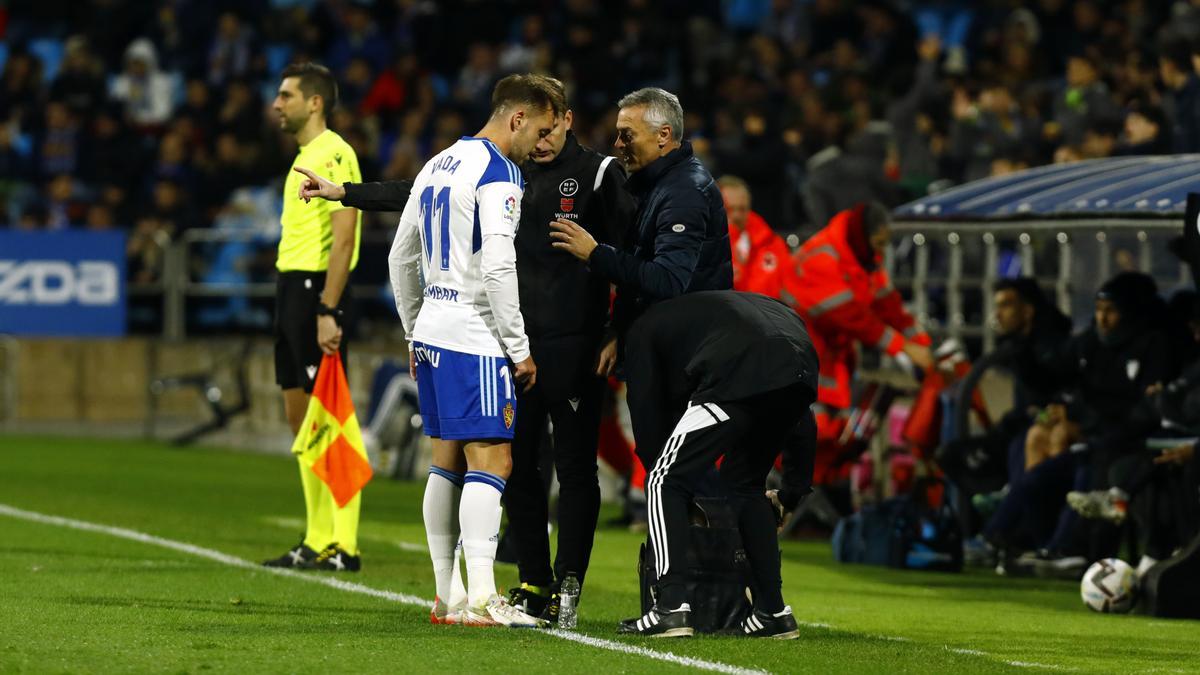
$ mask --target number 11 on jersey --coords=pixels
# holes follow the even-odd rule
[[[446,186],[437,192],[435,199],[434,186],[428,186],[421,192],[420,201],[421,219],[424,232],[425,251],[428,263],[432,266],[434,245],[433,236],[433,223],[436,218],[438,223],[440,250],[440,270],[450,270],[450,231],[449,227],[450,217],[450,187]]]

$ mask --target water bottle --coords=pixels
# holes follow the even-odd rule
[[[580,585],[575,575],[568,575],[561,583],[559,598],[560,605],[558,627],[563,629],[572,630],[576,628],[577,622],[577,609],[580,592]]]

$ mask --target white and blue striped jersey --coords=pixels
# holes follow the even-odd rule
[[[431,159],[418,175],[400,221],[390,260],[393,287],[399,312],[409,340],[466,353],[523,360],[530,354],[518,303],[513,241],[519,224],[523,182],[519,168],[486,139],[465,137]]]

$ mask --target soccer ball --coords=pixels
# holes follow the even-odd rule
[[[1085,604],[1094,611],[1106,613],[1125,613],[1131,610],[1136,600],[1136,571],[1128,564],[1116,558],[1107,558],[1096,562],[1086,571],[1081,582],[1081,596]]]

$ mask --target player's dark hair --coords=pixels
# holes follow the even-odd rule
[[[327,117],[336,106],[338,101],[338,89],[336,81],[330,70],[324,66],[311,62],[289,64],[281,73],[281,79],[295,77],[299,79],[299,87],[304,97],[321,96],[323,103],[323,112]]]
[[[496,85],[492,94],[492,117],[513,107],[528,106],[544,110],[549,108],[555,117],[563,115],[567,109],[564,91],[561,82],[544,76],[525,74],[514,74],[501,79]]]

